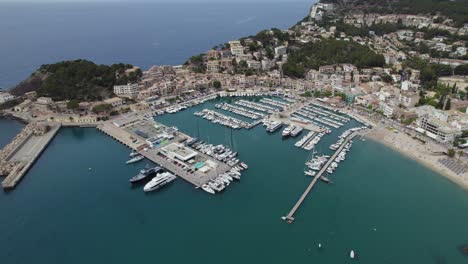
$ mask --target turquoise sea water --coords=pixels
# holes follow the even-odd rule
[[[179,179],[159,192],[144,194],[141,187],[132,188],[127,180],[148,162],[125,166],[129,152],[127,148],[93,129],[63,128],[15,191],[0,194],[1,226],[0,247],[0,259],[5,263],[254,263],[465,263],[467,259],[457,247],[467,242],[468,195],[465,191],[424,167],[377,143],[356,141],[346,160],[332,176],[333,185],[318,183],[296,215],[296,221],[289,225],[279,219],[289,211],[311,180],[302,173],[308,153],[293,146],[295,141],[291,139],[283,140],[280,133],[268,135],[262,126],[249,130],[240,130],[233,133],[234,145],[240,156],[250,167],[240,182],[231,184],[223,194],[209,195]],[[203,138],[215,144],[230,143],[229,130],[194,116],[193,112],[206,107],[213,107],[213,101],[176,114],[157,117],[158,121],[168,125],[174,125],[186,133]],[[335,141],[341,130],[324,138],[317,149],[327,153],[329,144]],[[348,255],[353,248],[360,258],[350,262]],[[324,246],[320,251],[316,246],[319,242]]]

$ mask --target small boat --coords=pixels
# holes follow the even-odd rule
[[[354,250],[351,250],[350,253],[350,258],[353,259],[355,258],[355,254]]]
[[[240,176],[236,174],[232,173],[229,174],[233,179],[240,180]]]
[[[224,175],[222,175],[218,176],[215,180],[220,180],[218,181],[222,182],[227,186],[229,186],[230,182],[227,178],[224,177]]]
[[[144,156],[140,155],[138,155],[134,157],[126,162],[126,164],[130,164],[135,163],[144,159]]]
[[[233,181],[233,177],[232,177],[227,173],[222,175],[223,177],[228,179],[229,181]]]
[[[323,182],[328,183],[332,182],[331,181],[331,180],[324,176],[321,176],[320,178]]]
[[[243,162],[241,162],[240,165],[242,168],[247,169],[249,168],[248,165]]]
[[[132,151],[129,155],[130,157],[134,157],[138,155],[139,155],[139,153],[135,151]]]
[[[215,194],[215,191],[211,188],[210,187],[208,184],[203,184],[201,187],[204,191],[211,194]]]

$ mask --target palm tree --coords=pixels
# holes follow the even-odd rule
[[[464,154],[465,153],[461,150],[460,150],[457,152],[458,156],[458,162],[460,159]]]

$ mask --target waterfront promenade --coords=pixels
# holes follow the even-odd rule
[[[292,223],[295,220],[294,215],[301,205],[303,203],[314,186],[323,174],[338,155],[343,149],[349,141],[353,139],[358,133],[359,132],[355,132],[351,134],[350,134],[337,150],[328,160],[327,162],[322,168],[316,175],[311,182],[302,195],[290,211],[285,218],[288,222],[288,223]]]

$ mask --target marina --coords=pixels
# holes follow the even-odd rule
[[[287,103],[282,102],[275,100],[274,100],[267,98],[262,98],[259,102],[263,104],[273,106],[273,107],[281,110],[282,111],[290,105]]]
[[[231,105],[227,103],[222,103],[220,104],[216,104],[215,107],[220,109],[234,113],[252,119],[256,120],[265,116],[265,114],[246,109],[246,108],[241,107],[233,105]]]
[[[250,124],[237,118],[231,117],[215,111],[207,109],[203,109],[202,111],[194,113],[194,115],[201,117],[213,123],[218,124],[234,129],[249,128]]]
[[[221,242],[230,249],[220,248],[209,255],[218,257],[230,256],[231,248],[240,246],[232,240],[238,241],[257,231],[265,233],[260,246],[248,245],[238,248],[247,254],[258,255],[258,249],[282,251],[281,255],[272,252],[273,263],[285,262],[283,255],[296,254],[299,247],[320,262],[342,263],[350,259],[350,250],[354,250],[360,263],[373,263],[381,260],[381,256],[387,254],[392,262],[405,262],[409,258],[414,262],[431,262],[433,257],[425,255],[427,251],[406,242],[401,243],[401,250],[412,248],[411,253],[403,258],[384,250],[395,243],[381,229],[391,230],[396,239],[410,232],[422,232],[416,240],[438,246],[440,237],[448,241],[464,241],[463,222],[452,208],[463,210],[465,202],[460,192],[439,176],[370,140],[363,142],[355,140],[353,148],[347,159],[333,175],[334,187],[324,185],[310,193],[295,214],[294,227],[282,225],[278,218],[282,211],[296,201],[298,193],[303,191],[312,179],[303,176],[304,162],[309,154],[294,147],[296,140],[292,138],[281,140],[281,133],[266,134],[264,126],[248,130],[234,130],[234,149],[228,142],[230,129],[193,116],[194,112],[207,108],[212,109],[218,101],[211,101],[176,113],[157,116],[156,120],[168,127],[176,126],[187,135],[195,135],[200,141],[186,140],[183,144],[205,142],[214,145],[228,145],[249,165],[249,169],[242,172],[241,183],[234,179],[222,194],[213,196],[202,188],[196,189],[185,181],[178,179],[155,191],[144,193],[142,184],[135,187],[127,182],[149,163],[148,159],[134,164],[126,165],[131,150],[92,128],[65,128],[61,130],[13,195],[5,194],[0,203],[12,215],[26,218],[18,225],[16,217],[2,218],[2,224],[9,226],[17,234],[23,230],[30,236],[41,236],[45,232],[55,232],[60,241],[70,234],[82,242],[98,231],[112,235],[98,236],[95,242],[84,243],[81,247],[99,257],[99,245],[108,244],[120,250],[119,257],[131,262],[135,254],[126,252],[139,248],[133,241],[154,241],[155,236],[165,240],[157,245],[164,248],[158,257],[168,261],[183,261],[188,259],[174,255],[167,243],[177,243],[179,236],[196,231],[196,238],[191,252],[204,252],[206,245],[198,245],[197,241],[206,241],[203,236],[217,236],[222,233]],[[331,155],[329,148],[344,131],[356,125],[355,121],[323,137],[316,147],[324,155]],[[435,231],[440,224],[441,218],[426,218],[434,206],[441,209],[440,213],[452,219],[442,235]],[[449,244],[444,250],[444,256],[456,263],[465,259]],[[434,200],[432,191],[422,192],[414,199],[414,186],[421,186],[429,190],[436,188],[445,195]],[[50,208],[47,218],[31,216],[28,212],[37,208]],[[408,211],[399,207],[383,208],[379,205],[389,202],[405,204],[417,210]],[[391,215],[405,214],[405,225],[395,224]],[[245,222],[254,227],[244,230],[225,227]],[[45,244],[33,255],[40,259],[47,259]],[[69,224],[63,225],[63,221],[75,225],[85,225],[86,229],[70,230]],[[379,188],[382,184],[399,187],[399,191]],[[74,149],[73,158],[62,159],[65,152]],[[131,242],[114,243],[122,236],[131,238]],[[243,257],[238,256],[226,261],[232,263],[242,261]],[[59,245],[59,241],[47,240],[47,247]],[[303,235],[291,235],[290,228],[298,229]],[[428,201],[432,203],[431,209],[418,207]],[[284,240],[292,241],[291,249],[280,242]],[[311,262],[308,254],[299,263]],[[437,239],[431,234],[426,235],[427,230],[438,233]],[[192,218],[180,225],[176,220]],[[128,137],[125,143],[137,147]],[[377,176],[373,165],[382,169]],[[141,257],[151,259],[144,251]],[[325,251],[317,249],[319,242]],[[278,192],[283,193],[282,198],[278,200]],[[369,206],[376,208],[369,214]],[[167,227],[174,227],[168,235]],[[384,196],[375,194],[385,192]],[[150,163],[150,167],[159,165]],[[33,245],[26,241],[24,245]],[[41,230],[36,228],[39,223]]]
[[[277,108],[262,104],[251,101],[243,100],[238,100],[240,101],[236,101],[234,104],[245,107],[255,110],[271,114],[275,113],[279,111]]]
[[[292,223],[295,219],[294,216],[296,212],[307,197],[312,189],[318,181],[326,171],[333,161],[339,154],[341,151],[345,146],[345,144],[342,144],[338,149],[330,158],[315,176],[312,181],[306,189],[299,199],[286,216],[283,217],[283,219],[288,221],[288,223]],[[357,132],[354,132],[348,136],[343,143],[346,143],[354,138],[357,134]]]

